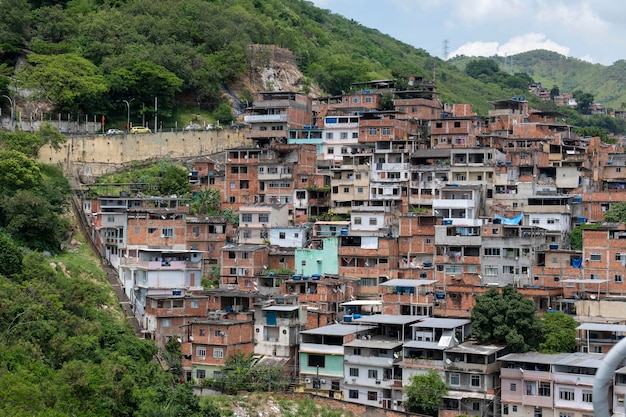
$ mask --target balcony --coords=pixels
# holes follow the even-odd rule
[[[269,114],[267,115],[247,115],[243,118],[245,123],[266,123],[287,122],[289,117],[285,114]]]

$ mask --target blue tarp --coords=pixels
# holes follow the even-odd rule
[[[577,268],[581,268],[582,266],[582,257],[575,257],[571,258],[571,263],[572,267]]]
[[[511,218],[506,218],[497,214],[494,215],[494,219],[499,219],[501,220],[501,224],[510,225],[519,225],[521,222],[523,218],[523,213]]]

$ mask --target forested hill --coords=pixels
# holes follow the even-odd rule
[[[290,49],[296,56],[299,68],[305,75],[304,85],[314,83],[329,95],[349,90],[350,83],[375,79],[402,78],[412,74],[436,81],[443,101],[473,103],[482,114],[489,108],[487,101],[520,93],[494,84],[483,84],[421,49],[415,48],[357,23],[316,7],[304,0],[29,0],[5,0],[0,3],[0,75],[0,94],[11,94],[8,76],[38,94],[32,97],[50,103],[54,111],[96,114],[125,114],[124,100],[131,98],[148,106],[159,95],[159,115],[166,118],[183,98],[207,109],[215,108],[222,100],[221,85],[235,86],[249,75],[251,44],[271,44]],[[143,111],[149,116],[154,109],[147,107]]]
[[[626,60],[619,60],[609,66],[594,64],[575,58],[565,56],[555,52],[544,50],[536,50],[505,57],[490,57],[500,65],[502,71],[517,73],[526,73],[536,82],[542,83],[543,87],[550,89],[554,86],[558,87],[561,92],[572,92],[578,90],[593,94],[596,103],[600,103],[609,108],[622,109],[626,106]],[[467,63],[478,58],[461,56],[447,61],[462,71]]]

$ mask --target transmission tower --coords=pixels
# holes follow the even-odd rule
[[[443,53],[443,59],[446,60],[447,60],[449,53],[449,40],[444,38],[442,47]]]

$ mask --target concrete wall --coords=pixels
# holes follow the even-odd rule
[[[68,136],[66,143],[57,151],[48,146],[43,147],[39,153],[39,162],[62,165],[68,174],[80,176],[83,182],[89,182],[95,180],[100,175],[118,170],[132,161],[155,161],[167,158],[172,159],[196,157],[204,155],[210,155],[231,148],[241,146],[250,146],[251,142],[245,139],[241,131],[225,129],[221,130],[185,132],[160,132],[152,134],[125,135],[105,136],[101,135],[89,136]]]

